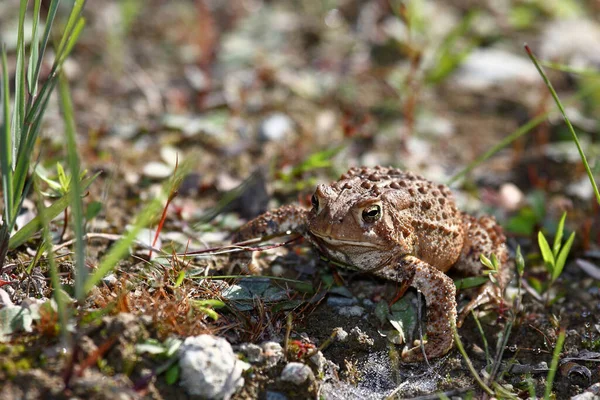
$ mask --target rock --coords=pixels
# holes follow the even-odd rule
[[[316,369],[317,373],[320,374],[322,373],[327,363],[327,359],[324,356],[321,351],[317,351],[317,353],[316,353],[309,358],[309,361],[313,364]]]
[[[365,346],[370,347],[374,345],[374,340],[371,338],[358,327],[354,327],[350,332],[351,338],[359,344]]]
[[[174,168],[162,162],[152,161],[144,166],[143,170],[143,174],[148,177],[154,179],[164,179],[169,177],[173,174]]]
[[[279,363],[284,357],[284,353],[283,349],[279,343],[273,342],[266,342],[261,345],[267,367],[272,367]]]
[[[347,306],[339,308],[338,312],[341,316],[348,317],[359,317],[363,315],[365,310],[361,307],[356,305],[354,306]]]
[[[347,307],[355,305],[357,303],[357,299],[355,298],[350,298],[338,296],[329,296],[327,299],[327,304],[328,306],[337,307]]]
[[[258,135],[260,141],[280,141],[293,134],[295,130],[294,127],[294,121],[289,117],[282,113],[274,113],[267,117],[260,125]]]
[[[551,21],[541,33],[540,59],[562,62],[576,68],[591,68],[600,66],[600,26],[594,21],[587,19],[578,19],[574,18],[565,20]]]
[[[500,187],[499,194],[499,201],[501,206],[505,209],[509,211],[515,211],[519,206],[524,198],[523,192],[515,185],[511,183],[505,183]]]
[[[348,334],[343,328],[339,327],[338,327],[334,329],[335,337],[336,340],[342,342],[343,342],[348,338]]]
[[[113,274],[108,274],[110,275],[106,275],[103,279],[102,277],[102,282],[108,286],[111,287],[115,284],[116,284],[117,280],[116,276]]]
[[[535,66],[527,59],[499,49],[487,48],[485,49],[478,49],[469,54],[469,55],[453,75],[452,79],[454,83],[463,88],[475,91],[482,91],[508,84],[530,84],[537,83],[540,78]]]
[[[251,343],[245,343],[240,346],[239,351],[245,355],[248,362],[253,363],[260,363],[264,360],[263,349],[259,346],[255,344]]]
[[[289,398],[283,394],[279,392],[267,391],[266,390],[265,399],[268,400],[286,400]]]
[[[11,299],[9,294],[3,289],[0,288],[0,306],[5,307],[14,306],[14,304]]]
[[[313,381],[315,378],[313,373],[311,369],[307,365],[297,362],[291,362],[286,365],[281,374],[280,378],[283,382],[287,382],[296,385],[302,385],[309,381]]]
[[[229,399],[245,383],[241,373],[250,366],[246,363],[237,359],[230,345],[225,339],[210,335],[204,334],[198,336],[186,338],[179,350],[179,364],[181,371],[181,384],[189,394],[211,399]]]

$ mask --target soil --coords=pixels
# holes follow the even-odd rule
[[[408,8],[394,1],[209,1],[113,0],[85,4],[86,28],[65,67],[74,103],[80,158],[89,175],[101,171],[83,200],[87,211],[100,206],[100,211],[86,222],[86,265],[92,273],[150,200],[157,198],[167,205],[161,188],[176,169],[186,174],[168,208],[159,241],[153,246],[175,256],[164,258],[147,250],[162,214],[157,212],[150,227],[104,280],[92,289],[83,303],[72,302],[68,336],[61,334],[45,257],[29,271],[41,242],[38,235],[10,253],[1,278],[11,283],[0,287],[15,306],[32,305],[40,314],[27,329],[16,329],[0,346],[0,398],[181,399],[193,397],[159,370],[166,359],[136,351],[136,344],[203,334],[225,337],[237,351],[246,343],[278,342],[285,346],[285,359],[271,366],[257,363],[244,373],[245,384],[232,398],[315,398],[338,399],[388,398],[489,397],[477,383],[464,356],[455,348],[443,357],[414,365],[399,361],[404,344],[393,343],[396,333],[385,313],[399,289],[397,284],[330,266],[302,241],[257,254],[255,274],[273,277],[264,284],[286,295],[273,300],[264,292],[249,300],[234,301],[224,294],[229,286],[250,285],[228,256],[213,254],[231,243],[231,235],[245,221],[278,204],[300,203],[308,207],[316,183],[332,181],[352,165],[394,165],[445,183],[524,124],[555,106],[539,76],[507,65],[509,77],[488,80],[481,89],[469,85],[484,77],[463,68],[468,59],[450,55],[496,48],[529,62],[521,46],[525,39],[541,54],[549,25],[568,18],[594,19],[600,14],[597,2],[568,2],[570,13],[532,2],[512,2],[502,10],[489,1],[414,2],[417,18],[406,35]],[[552,112],[547,120],[473,169],[451,186],[462,209],[477,214],[493,214],[504,227],[513,260],[518,246],[526,259],[523,277],[514,272],[504,305],[479,309],[476,320],[470,315],[458,332],[474,371],[485,380],[491,370],[498,370],[490,384],[499,397],[543,397],[559,333],[566,334],[552,388],[557,400],[596,390],[600,377],[600,279],[580,262],[597,263],[600,240],[597,204],[583,165],[564,123]],[[57,161],[66,166],[64,130],[57,99],[51,99],[39,145],[40,163],[54,175]],[[538,230],[552,243],[562,212],[568,211],[564,241],[572,231],[576,234],[564,271],[552,285],[538,246]],[[596,172],[598,99],[591,96],[569,102],[574,124]],[[75,271],[72,246],[61,246],[75,237],[70,225],[63,232],[64,214],[51,222],[56,254],[64,290],[72,297]],[[303,361],[314,370],[314,382],[294,389],[280,380],[281,371],[289,361]],[[561,98],[567,100],[591,83],[578,75],[554,71],[550,75]],[[18,1],[10,0],[0,7],[0,37],[6,38],[8,23],[18,19]],[[224,302],[216,320],[193,302],[208,299]],[[425,315],[424,304],[412,289],[403,300],[416,315]],[[319,349],[326,360],[321,368],[307,359]],[[406,332],[409,342],[419,337],[419,323]],[[566,51],[553,61],[568,63],[576,57]],[[22,215],[36,215],[35,195],[30,196],[33,206]],[[466,304],[469,290],[459,294],[459,304]],[[14,65],[16,54],[8,48],[9,65]],[[207,253],[185,258],[182,254],[201,250]],[[498,341],[504,331],[509,335],[504,346]],[[465,27],[454,40],[452,34],[458,26]]]

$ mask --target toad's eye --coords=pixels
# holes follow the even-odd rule
[[[317,196],[316,193],[312,195],[311,202],[312,205],[316,212],[317,210],[318,212],[319,205],[319,201]]]
[[[364,209],[362,213],[362,217],[364,222],[370,223],[374,222],[380,218],[381,214],[381,209],[380,205],[373,205]]]

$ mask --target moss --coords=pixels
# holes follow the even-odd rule
[[[5,372],[8,378],[12,379],[20,372],[29,370],[33,367],[31,363],[27,358],[23,358],[18,360],[6,359],[0,361],[0,369]]]

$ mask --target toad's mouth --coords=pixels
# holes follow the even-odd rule
[[[346,239],[335,238],[325,234],[315,231],[309,231],[312,235],[326,243],[335,246],[354,246],[368,248],[380,249],[382,246],[376,244],[372,242],[368,242]]]

